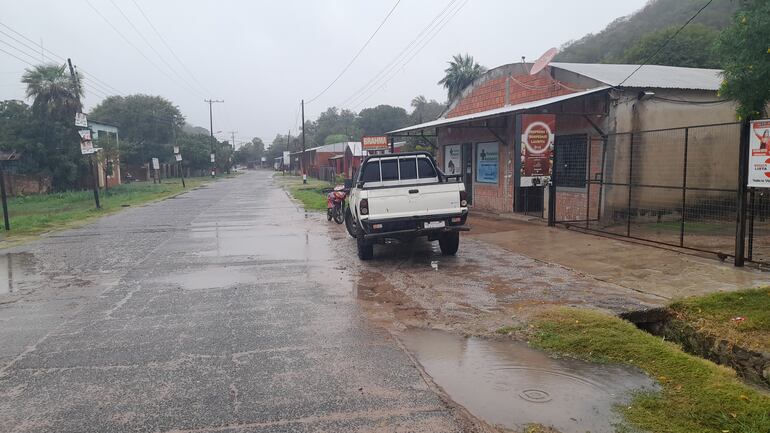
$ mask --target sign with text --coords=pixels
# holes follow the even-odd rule
[[[181,162],[182,161],[182,157],[181,154],[177,153],[175,154],[175,158],[177,162]]]
[[[94,147],[90,130],[78,130],[81,138],[80,142],[81,154],[86,155],[95,153],[96,151]]]
[[[749,142],[749,162],[748,187],[770,188],[770,119],[752,121]]]
[[[450,175],[456,175],[461,174],[462,167],[461,166],[461,145],[448,145],[444,147],[445,154],[444,157],[445,174]]]
[[[152,167],[154,170],[158,170],[160,169],[159,160],[158,158],[152,158]]]
[[[520,186],[525,187],[548,184],[552,171],[552,156],[555,137],[555,115],[522,115],[521,157]]]
[[[287,166],[287,168],[290,164],[291,162],[291,155],[290,151],[284,151],[283,154],[283,165]]]
[[[80,127],[84,127],[84,128],[88,127],[87,116],[83,113],[76,113],[75,118],[75,126]]]
[[[179,146],[173,146],[173,153],[175,154],[179,154],[180,152]]]
[[[216,154],[212,153],[210,155],[210,161],[211,163],[215,163],[215,155]]]
[[[477,144],[476,155],[476,181],[480,183],[498,183],[499,175],[499,145],[496,141],[492,143],[481,143]]]
[[[362,136],[362,146],[363,150],[386,150],[389,148],[388,137],[386,136]]]

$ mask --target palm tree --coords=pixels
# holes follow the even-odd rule
[[[474,61],[473,57],[467,54],[459,54],[453,56],[452,60],[448,62],[449,66],[445,70],[445,76],[437,83],[442,85],[447,89],[449,102],[458,97],[465,88],[488,70]]]
[[[26,69],[21,81],[27,85],[26,96],[33,99],[32,107],[35,113],[45,118],[60,120],[73,118],[74,114],[82,110],[81,98],[83,93],[79,84],[81,77],[78,72],[74,78],[65,72],[65,67],[52,64],[36,65],[30,69]]]

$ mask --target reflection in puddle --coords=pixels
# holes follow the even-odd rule
[[[518,430],[531,423],[537,423],[556,428],[563,433],[614,432],[613,424],[620,422],[619,416],[612,411],[613,406],[628,403],[631,392],[656,389],[654,382],[645,375],[620,366],[592,364],[573,360],[553,359],[523,343],[490,341],[476,338],[464,338],[439,331],[414,330],[402,336],[403,341],[434,381],[446,391],[452,399],[485,421]]]
[[[194,290],[199,290],[213,288],[226,288],[237,284],[252,283],[257,279],[256,275],[249,273],[228,268],[212,268],[212,269],[190,272],[182,272],[160,279],[161,282],[171,284],[179,284],[183,289]]]
[[[8,294],[18,292],[22,282],[27,281],[29,273],[24,271],[32,266],[32,255],[24,253],[19,254],[7,253],[0,255],[0,294]]]

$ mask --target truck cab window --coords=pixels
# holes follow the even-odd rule
[[[426,158],[417,158],[417,162],[419,178],[422,179],[429,178],[433,178],[437,177],[436,171],[432,163]]]
[[[417,178],[416,158],[405,158],[399,160],[400,172],[400,180],[413,180]]]
[[[363,182],[380,182],[380,166],[379,161],[374,161],[366,164],[362,171],[360,180]]]
[[[387,160],[380,160],[381,167],[382,179],[383,182],[388,181],[395,181],[399,180],[398,165],[398,159],[391,159]]]

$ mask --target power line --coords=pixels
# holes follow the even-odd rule
[[[121,15],[132,28],[139,36],[168,68],[175,75],[190,89],[199,94],[199,96],[206,96],[202,93],[198,93],[198,89],[193,86],[183,77],[176,70],[173,66],[168,63],[165,59],[155,48],[153,44],[148,41],[140,30],[136,26],[133,22],[115,2],[114,0],[110,0],[110,2],[118,11]]]
[[[42,52],[43,48],[42,45],[26,36],[4,23],[0,22],[0,25],[27,41],[35,45],[35,47],[33,47],[28,44],[1,30],[0,31],[3,35],[33,51],[33,52],[37,52],[39,48]],[[93,82],[98,83],[101,88],[109,93],[113,93],[122,95],[122,92],[91,74],[86,71],[81,69],[80,72],[89,77]],[[61,62],[65,62],[66,58],[57,54],[49,49],[46,49],[46,53],[51,55],[56,58]]]
[[[205,91],[210,94],[212,93],[200,82],[192,72],[178,56],[162,35],[157,29],[144,11],[140,6],[136,0],[132,0],[134,4],[144,18],[167,49],[182,67],[197,84]]]
[[[161,68],[154,62],[141,50],[127,37],[123,33],[118,30],[116,26],[103,15],[89,0],[85,0],[86,4],[109,26],[130,46],[136,51],[149,63],[166,77],[173,82],[178,84],[178,82],[165,71]]]
[[[674,39],[702,12],[711,4],[712,4],[713,0],[710,0],[702,7],[688,20],[670,37],[649,57],[640,65],[627,77],[616,86],[614,87],[620,87],[642,68],[650,62]]]
[[[450,13],[440,20],[434,28],[435,30],[431,36],[426,35],[427,39],[423,42],[399,68],[393,69],[390,75],[379,87],[375,89],[367,96],[362,100],[361,100],[355,105],[354,110],[364,103],[381,89],[396,76],[398,72],[403,71],[406,66],[422,51],[465,6],[470,0],[466,0]]]
[[[347,106],[348,102],[355,101],[367,92],[376,87],[379,83],[403,57],[405,59],[407,55],[411,52],[412,47],[419,43],[423,39],[424,35],[432,29],[434,25],[453,5],[458,0],[450,0],[447,4],[417,35],[394,58],[363,86],[337,106],[342,107]]]
[[[395,10],[401,1],[402,0],[397,0],[393,7],[391,9],[380,24],[364,44],[345,67],[331,83],[323,90],[319,94],[307,101],[307,103],[311,103],[316,100],[332,87],[342,76],[350,67],[354,62],[360,55],[369,44]]]

